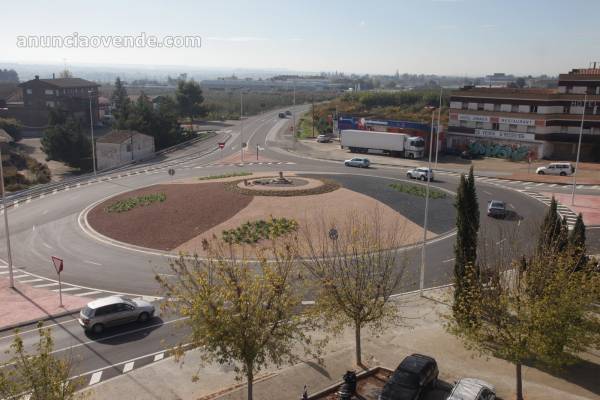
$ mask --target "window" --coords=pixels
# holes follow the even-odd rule
[[[468,104],[467,102],[463,102],[462,105],[462,109],[466,110],[467,108],[468,110]]]
[[[29,88],[27,89],[26,90],[27,95],[28,94],[32,94],[32,90],[33,89]]]
[[[126,150],[127,152],[131,152],[132,151],[132,147],[130,143],[128,145],[127,143]]]
[[[527,130],[525,130],[529,133],[534,133],[535,131],[535,126],[527,126]]]
[[[477,106],[477,110],[483,111],[484,109],[484,104],[482,103],[478,103]]]
[[[492,123],[492,129],[495,130],[499,130],[499,123]]]
[[[538,111],[538,106],[536,105],[532,105],[531,108],[530,112],[535,113],[539,112]]]
[[[501,105],[499,104],[494,104],[494,106],[493,110],[496,111],[500,111],[501,109]]]
[[[518,112],[518,107],[520,106],[516,105],[512,104],[514,105],[511,105],[511,112]]]
[[[509,131],[517,131],[518,127],[516,124],[509,124]]]
[[[54,90],[50,89],[47,89],[44,91],[46,95],[52,95],[54,94]]]
[[[479,128],[483,128],[483,122],[476,122],[476,126],[474,127]]]
[[[563,133],[568,133],[568,126],[562,125],[560,128],[560,132]]]

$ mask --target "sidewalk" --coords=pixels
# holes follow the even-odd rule
[[[581,213],[586,226],[600,226],[600,195],[587,195],[577,194],[575,198],[575,204],[571,205],[571,200],[572,196],[570,194],[558,193],[542,193],[549,197],[554,196],[556,200],[570,209],[577,214]]]
[[[59,293],[54,291],[33,287],[15,282],[15,289],[11,289],[9,283],[9,279],[2,277],[0,280],[0,303],[2,306],[0,309],[0,331],[7,330],[20,325],[76,312],[88,302],[88,298],[63,294],[63,307],[59,307]]]
[[[413,294],[401,298],[404,315],[411,317],[405,322],[413,328],[397,327],[390,329],[377,338],[363,332],[363,360],[369,366],[385,366],[393,370],[405,356],[415,352],[427,354],[437,358],[440,370],[440,379],[450,384],[461,377],[478,377],[496,385],[500,397],[506,400],[514,398],[515,368],[507,362],[493,358],[480,358],[474,353],[465,349],[457,339],[445,332],[440,315],[450,311],[442,301],[450,295],[444,290],[429,291],[428,300]],[[158,362],[94,386],[90,389],[93,399],[110,400],[116,398],[139,399],[245,400],[246,386],[234,380],[233,366],[206,365],[198,369],[200,358],[199,351],[190,351],[185,359],[185,364],[181,367],[169,359]],[[261,400],[297,400],[301,395],[304,384],[308,385],[309,395],[341,381],[344,371],[357,368],[353,365],[354,349],[353,332],[348,331],[340,337],[333,339],[325,350],[325,364],[321,366],[310,360],[282,369],[271,368],[261,372],[255,385],[254,398]],[[587,361],[569,369],[558,377],[529,367],[523,367],[524,393],[527,400],[556,399],[600,399],[600,382],[597,378],[599,372],[600,354],[585,354]],[[199,381],[193,384],[191,377],[195,372],[199,373]]]
[[[517,162],[496,158],[486,158],[475,160],[463,160],[458,157],[440,155],[438,161],[438,169],[466,174],[472,164],[477,174],[503,179],[547,183],[568,184],[572,183],[572,177],[541,175],[534,174],[537,167],[548,165],[551,161],[537,160],[529,164],[525,162]],[[331,143],[318,143],[314,140],[299,140],[293,150],[289,151],[315,158],[337,161],[342,161],[357,156],[346,149],[341,149],[338,140]],[[600,163],[580,163],[576,182],[581,185],[600,185]],[[425,165],[428,159],[416,160],[369,154],[369,158],[373,164],[388,165],[411,168]]]

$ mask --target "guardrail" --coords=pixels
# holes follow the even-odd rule
[[[208,141],[217,137],[218,133],[212,130],[209,134],[199,138],[195,138],[168,148],[155,152],[152,157],[134,161],[120,166],[99,172],[94,177],[93,173],[87,173],[83,175],[58,182],[53,182],[9,194],[6,197],[6,207],[10,207],[17,203],[22,199],[33,199],[48,194],[60,191],[68,187],[80,185],[87,181],[95,182],[102,181],[107,181],[111,179],[111,175],[124,172],[125,171],[129,172],[139,166],[140,170],[148,169],[140,165],[158,157],[203,141]],[[216,142],[210,141],[197,152],[166,160],[164,162],[174,165],[179,160],[186,158],[186,160],[201,157],[211,153],[217,149]],[[231,136],[229,133],[225,138],[221,140],[226,142]]]

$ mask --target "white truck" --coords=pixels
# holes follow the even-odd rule
[[[424,154],[425,142],[423,138],[400,133],[394,133],[359,130],[342,130],[340,134],[340,143],[342,149],[347,148],[353,153],[366,153],[370,151],[407,158],[422,158]]]

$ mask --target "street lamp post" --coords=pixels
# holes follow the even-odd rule
[[[438,164],[439,145],[440,125],[441,116],[442,102],[442,94],[443,88],[440,86],[439,104],[437,121],[436,138],[436,142],[435,163],[435,168],[437,168]]]
[[[245,161],[244,160],[243,148],[244,144],[243,139],[243,93],[241,90],[240,95],[240,121],[241,125],[240,136],[240,142],[241,162]]]
[[[93,125],[92,104],[92,96],[94,93],[92,90],[88,91],[89,96],[89,100],[90,122],[91,135],[92,145],[92,153],[93,173],[95,177],[97,173],[96,168],[95,150],[94,129]]]
[[[1,146],[0,149],[0,188],[2,191],[2,206],[4,217],[5,232],[6,236],[7,253],[9,273],[9,280],[10,288],[14,289],[14,279],[12,257],[10,239],[8,219],[8,211],[6,207],[5,196],[5,190],[3,170],[2,159]]]
[[[426,189],[425,210],[424,214],[423,235],[423,239],[421,251],[420,283],[419,284],[420,295],[423,296],[424,286],[425,265],[426,259],[426,245],[428,226],[428,218],[429,196],[430,192],[431,170],[433,143],[434,136],[433,133],[433,128],[435,112],[435,108],[432,108],[431,124],[429,153],[428,160],[428,172],[426,182]]]
[[[571,205],[574,205],[575,198],[576,184],[576,175],[578,171],[578,166],[580,155],[581,144],[585,117],[585,112],[587,104],[587,94],[586,92],[584,99],[583,109],[580,127],[580,131],[579,135],[577,153],[576,159],[575,170],[573,173],[572,194]]]

